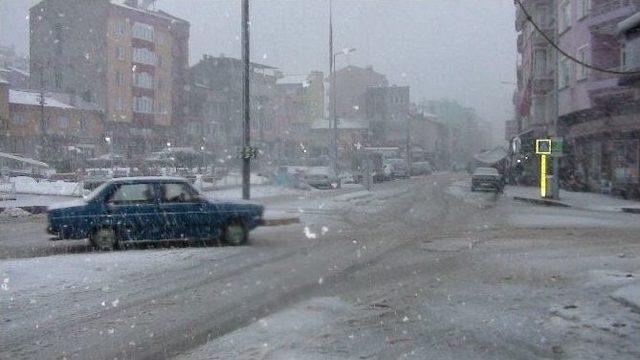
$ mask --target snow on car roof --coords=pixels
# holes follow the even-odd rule
[[[133,182],[154,181],[159,181],[163,182],[172,181],[187,182],[188,180],[182,177],[158,176],[138,176],[136,177],[123,177],[111,179],[109,182],[113,183],[128,182]]]

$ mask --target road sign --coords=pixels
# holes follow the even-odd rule
[[[563,138],[561,137],[554,137],[551,141],[551,154],[555,156],[559,156],[563,154]]]
[[[536,142],[536,146],[535,151],[536,149],[536,154],[543,155],[550,155],[552,152],[552,143],[551,139],[537,139]]]

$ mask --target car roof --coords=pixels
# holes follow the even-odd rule
[[[499,174],[498,170],[494,168],[490,167],[478,167],[474,172],[474,174]]]
[[[115,178],[108,181],[111,183],[135,183],[156,182],[188,182],[188,180],[182,177],[158,176],[138,176],[136,177],[125,177]]]

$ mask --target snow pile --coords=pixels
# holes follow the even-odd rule
[[[640,311],[640,282],[635,282],[635,283],[625,286],[615,291],[611,296],[613,299],[631,307],[637,311]]]
[[[20,208],[9,208],[4,210],[4,211],[0,213],[0,218],[13,218],[30,216],[32,214]]]
[[[319,343],[331,335],[332,328],[337,326],[340,320],[354,311],[354,307],[346,302],[336,297],[319,297],[300,303],[287,310],[270,315],[242,328],[211,341],[198,348],[175,358],[181,360],[194,360],[218,358],[223,359],[263,359],[267,358],[280,359],[324,359],[329,358],[325,352],[310,345]],[[322,277],[317,281],[322,284]]]
[[[82,196],[84,191],[80,183],[74,182],[38,180],[31,177],[23,176],[10,178],[10,182],[14,184],[16,193],[21,193],[45,195]]]

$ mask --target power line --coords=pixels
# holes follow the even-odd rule
[[[519,6],[522,10],[526,17],[527,21],[529,21],[533,26],[543,37],[547,42],[559,52],[566,57],[572,61],[585,67],[599,72],[607,73],[619,75],[636,75],[640,74],[640,71],[620,71],[601,68],[584,62],[576,58],[568,53],[564,50],[559,47],[536,23],[526,9],[521,0],[514,0]]]

